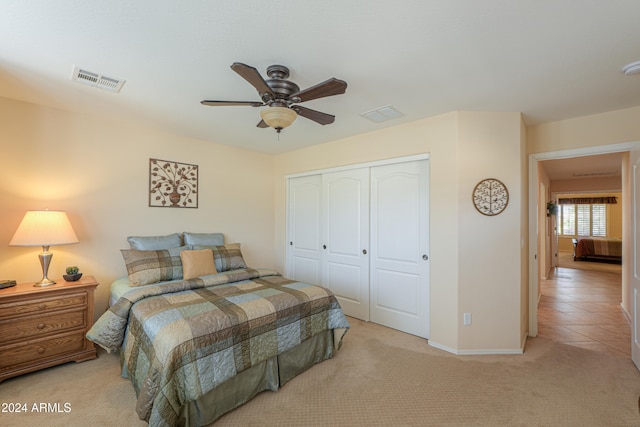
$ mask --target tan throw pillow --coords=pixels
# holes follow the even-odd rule
[[[213,252],[211,249],[203,249],[199,250],[187,250],[180,253],[181,261],[182,259],[183,277],[185,281],[194,278],[209,275],[216,274],[217,272],[214,261]]]

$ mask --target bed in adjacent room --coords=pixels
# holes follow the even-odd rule
[[[618,263],[622,263],[622,240],[618,238],[592,237],[580,237],[577,239],[572,239],[574,248],[574,261],[587,260],[591,260],[606,261]]]
[[[225,413],[244,403],[263,390],[276,390],[294,377],[315,364],[332,357],[339,347],[349,325],[334,295],[325,288],[288,279],[273,270],[247,268],[238,244],[225,245],[221,233],[203,234],[184,233],[184,239],[167,241],[168,235],[154,240],[144,237],[130,238],[131,249],[122,251],[129,275],[115,281],[111,287],[110,306],[89,331],[87,337],[108,351],[119,351],[123,376],[131,380],[137,396],[136,410],[140,418],[149,422],[150,426],[207,425]]]

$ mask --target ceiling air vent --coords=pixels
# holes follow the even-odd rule
[[[76,66],[73,72],[72,80],[88,85],[118,93],[126,81],[118,79],[112,77],[108,77],[103,75],[80,68]]]
[[[361,116],[376,123],[385,122],[383,121],[391,120],[403,116],[401,112],[389,105],[381,107],[372,110],[367,112],[361,113]]]

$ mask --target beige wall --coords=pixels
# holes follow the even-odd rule
[[[42,249],[30,247],[9,247],[8,243],[27,210],[49,209],[66,211],[80,240],[79,244],[50,248],[54,255],[49,276],[59,278],[68,264],[78,265],[83,273],[94,275],[100,283],[96,300],[96,313],[101,314],[107,306],[109,284],[113,279],[127,274],[119,250],[127,247],[127,235],[159,235],[185,231],[202,232],[223,232],[228,241],[241,242],[249,265],[273,268],[275,264],[273,233],[274,216],[273,156],[168,134],[117,122],[106,122],[100,118],[66,112],[0,98],[0,142],[2,161],[0,169],[0,214],[0,278],[32,282],[41,278],[41,269],[37,255]],[[148,167],[149,157],[199,165],[200,194],[198,209],[148,207]]]
[[[458,351],[473,350],[518,350],[522,344],[520,324],[521,298],[521,247],[525,235],[521,226],[522,218],[523,179],[521,159],[525,155],[521,143],[521,119],[518,113],[483,113],[459,112],[459,146],[458,169],[459,191],[459,296],[459,312],[472,314],[472,324],[460,326]],[[509,206],[498,216],[487,216],[479,214],[471,202],[471,195],[476,184],[484,178],[497,178],[505,184],[509,191]],[[439,205],[432,197],[432,205]]]
[[[551,193],[591,192],[603,192],[620,191],[622,187],[621,177],[605,177],[601,178],[586,178],[578,179],[556,180],[552,180],[550,189]]]
[[[527,128],[527,149],[529,154],[551,152],[572,149],[603,146],[607,145],[640,141],[640,107],[627,109],[547,123]]]
[[[428,153],[430,157],[430,247],[431,326],[430,343],[453,351],[480,350],[514,351],[520,349],[524,327],[520,324],[522,303],[521,242],[523,235],[522,217],[524,136],[520,115],[516,113],[482,113],[461,112],[447,114],[276,156],[275,165],[276,252],[278,269],[284,270],[286,239],[286,175],[415,154]],[[501,179],[509,188],[511,197],[507,211],[496,217],[485,217],[477,212],[471,202],[471,193],[479,180],[491,177]],[[462,326],[463,312],[472,312],[473,325]]]
[[[521,161],[520,165],[521,181],[521,186],[520,191],[522,196],[520,201],[521,217],[521,232],[522,240],[520,264],[520,278],[521,282],[520,289],[520,335],[523,349],[530,331],[529,324],[529,264],[529,222],[529,169],[528,171],[529,160],[526,154],[527,150],[526,125],[521,114],[520,117],[520,153]]]

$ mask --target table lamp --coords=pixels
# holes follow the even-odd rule
[[[50,246],[71,244],[79,242],[77,237],[65,212],[44,210],[45,211],[27,211],[9,244],[11,246],[42,246],[43,252],[39,254],[39,257],[43,273],[43,277],[40,281],[35,283],[34,286],[48,286],[57,283],[47,277],[49,266],[53,255],[49,251]]]

